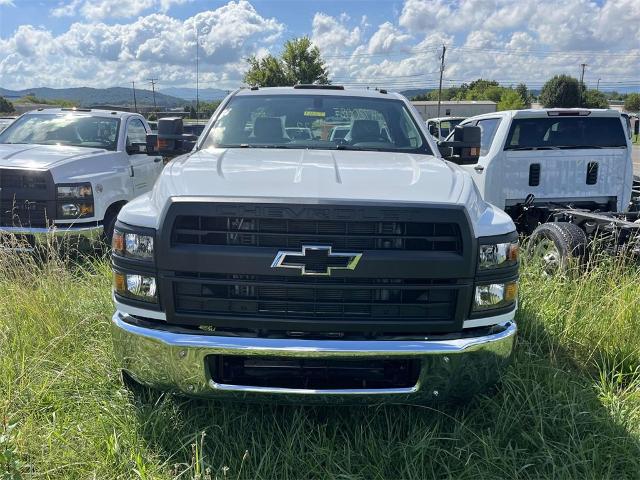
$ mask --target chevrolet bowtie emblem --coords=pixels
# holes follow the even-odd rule
[[[331,275],[333,270],[354,270],[362,257],[362,253],[338,253],[332,252],[332,246],[327,246],[303,245],[301,251],[279,251],[270,267],[275,268],[290,268],[300,270],[302,275],[322,275],[327,276]]]

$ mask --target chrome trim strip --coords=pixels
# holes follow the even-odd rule
[[[112,299],[118,311],[131,315],[136,316],[158,320],[166,321],[166,316],[165,312],[152,310],[143,309],[141,308],[124,304],[118,301],[112,291]]]
[[[103,225],[94,225],[87,227],[78,227],[74,226],[69,228],[65,228],[61,225],[49,228],[37,227],[16,227],[0,226],[0,234],[4,233],[17,235],[22,234],[38,236],[49,235],[54,235],[59,236],[69,234],[77,234],[92,237],[100,234],[103,230]]]
[[[217,383],[209,379],[209,385],[216,390],[233,392],[254,393],[285,394],[310,395],[327,395],[331,396],[350,395],[386,395],[391,394],[395,395],[402,394],[410,394],[418,391],[418,386],[407,388],[368,389],[339,389],[329,390],[307,389],[282,388],[230,385]]]
[[[74,227],[65,228],[60,225],[49,228],[35,227],[14,227],[0,226],[0,237],[3,235],[29,235],[33,237],[36,244],[46,244],[54,237],[63,237],[67,235],[81,237],[93,242],[98,241],[103,233],[103,225],[94,225],[86,227]],[[34,248],[30,247],[12,246],[4,246],[0,243],[0,251],[27,252],[33,252]]]
[[[516,309],[517,311],[517,304],[512,311],[498,315],[491,316],[474,319],[468,319],[463,322],[463,329],[492,326],[514,320]]]

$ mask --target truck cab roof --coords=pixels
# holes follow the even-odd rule
[[[298,85],[290,87],[258,87],[240,89],[236,91],[235,95],[239,96],[258,95],[264,94],[275,95],[317,95],[355,97],[378,98],[388,98],[406,101],[406,98],[400,94],[395,92],[389,92],[383,89],[356,89],[348,88],[337,85]]]
[[[620,117],[620,112],[613,109],[596,109],[574,108],[550,108],[546,109],[533,109],[513,110],[499,111],[475,116],[467,118],[463,123],[469,123],[467,122],[487,118],[534,118],[560,116],[558,117],[571,116],[610,117]]]
[[[47,108],[45,109],[38,109],[27,112],[23,115],[38,114],[74,114],[88,116],[95,116],[117,118],[124,119],[133,116],[141,117],[139,113],[122,111],[81,108]]]

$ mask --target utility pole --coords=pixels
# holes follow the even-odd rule
[[[156,122],[158,119],[158,114],[156,101],[155,94],[155,85],[158,79],[152,78],[148,80],[149,81],[152,87],[152,91],[153,97],[154,109],[156,118]]]
[[[437,117],[440,117],[441,105],[442,82],[444,69],[445,67],[445,57],[446,47],[443,43],[442,50],[441,61],[440,74],[439,83],[438,96]]]
[[[137,105],[135,87],[135,81],[132,81],[132,86],[134,105],[134,109],[137,114]]]
[[[599,84],[601,79],[599,77],[597,80],[597,86],[596,90],[599,91]]]
[[[589,66],[585,63],[582,63],[581,66],[580,86],[580,106],[582,106],[582,104],[583,98],[582,98],[584,87],[584,74],[586,66]]]

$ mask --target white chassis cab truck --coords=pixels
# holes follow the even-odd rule
[[[163,166],[162,156],[146,154],[146,137],[150,129],[145,119],[139,114],[85,109],[40,109],[22,115],[0,134],[0,235],[5,248],[34,249],[40,243],[49,242],[52,236],[69,236],[92,239],[110,239],[118,212],[127,202],[151,189]]]
[[[479,158],[459,161],[472,177],[483,199],[505,210],[513,219],[520,233],[531,236],[529,244],[531,252],[543,259],[550,273],[562,266],[571,255],[578,257],[585,253],[585,246],[590,238],[597,237],[604,248],[612,254],[624,249],[638,252],[639,246],[636,242],[640,226],[636,209],[632,203],[633,171],[631,133],[625,118],[615,110],[591,109],[542,109],[496,112],[470,118],[462,122],[461,126],[477,126],[481,128],[481,146]]]
[[[518,270],[516,230],[507,214],[483,200],[469,175],[456,165],[441,158],[416,109],[402,96],[380,91],[346,90],[339,86],[301,86],[243,89],[230,94],[216,111],[192,151],[169,162],[152,191],[125,205],[118,216],[112,247],[115,312],[112,321],[114,344],[125,380],[196,396],[294,402],[426,402],[449,398],[465,398],[495,382],[509,360],[514,342]],[[462,141],[452,144],[452,155],[466,156],[480,144],[479,128],[464,128]],[[330,140],[331,124],[351,125],[346,138]],[[312,129],[312,138],[291,138],[286,131],[291,127]]]

